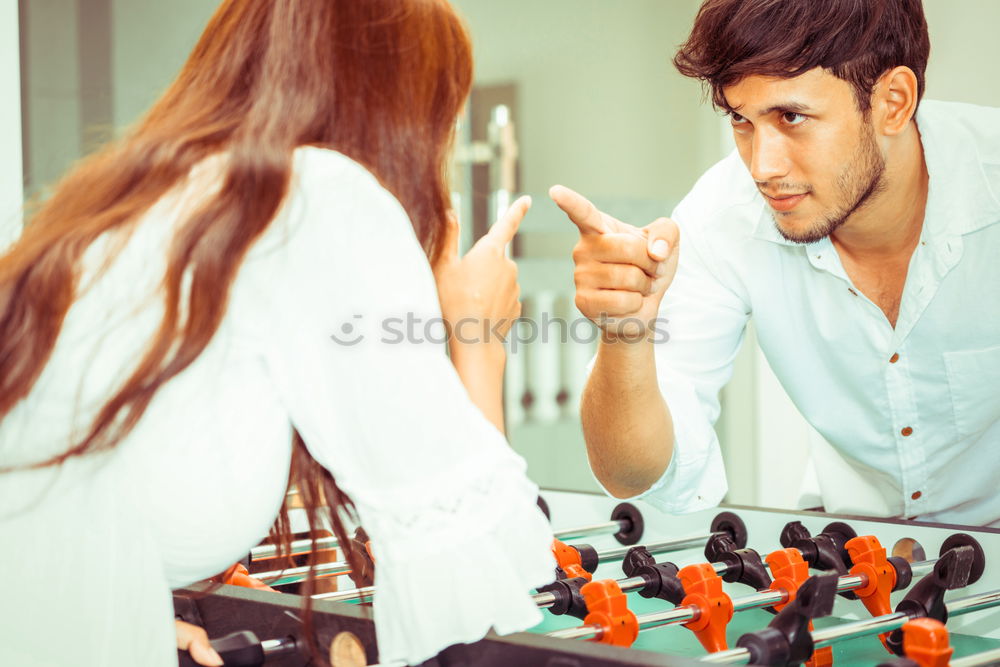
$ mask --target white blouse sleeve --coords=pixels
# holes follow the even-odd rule
[[[527,629],[542,619],[528,591],[553,579],[552,532],[536,504],[538,489],[526,476],[526,464],[472,402],[445,353],[436,288],[431,268],[402,207],[368,172],[339,154],[319,149],[300,149],[296,155],[296,179],[283,219],[274,221],[283,243],[253,256],[247,267],[269,267],[256,282],[269,340],[268,367],[293,422],[316,459],[330,470],[357,507],[359,518],[370,536],[377,565],[375,619],[381,661],[423,662],[450,644],[479,640],[492,627],[502,634]]]

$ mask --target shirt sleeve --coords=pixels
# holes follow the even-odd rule
[[[732,376],[734,361],[742,343],[751,310],[742,294],[723,283],[720,272],[712,263],[712,254],[698,227],[699,221],[690,196],[675,209],[672,217],[679,225],[681,236],[678,270],[661,303],[655,341],[655,359],[658,384],[671,413],[675,438],[672,458],[662,476],[648,489],[637,497],[667,513],[687,513],[719,505],[728,488],[719,442],[713,426],[720,414],[719,392]]]
[[[312,149],[297,162],[297,177],[287,215],[288,241],[272,257],[276,284],[262,287],[274,316],[268,325],[273,342],[268,366],[292,420],[314,457],[328,469],[352,501],[373,544],[378,592],[374,613],[381,661],[423,662],[451,644],[478,640],[492,627],[501,633],[524,630],[542,619],[528,591],[553,579],[552,532],[536,504],[538,489],[526,476],[526,465],[470,399],[446,354],[436,287],[428,261],[401,206],[366,170],[334,153]],[[474,581],[478,590],[471,596],[468,584]]]

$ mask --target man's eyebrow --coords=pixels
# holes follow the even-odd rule
[[[811,107],[803,103],[794,101],[790,101],[770,106],[763,110],[760,115],[768,115],[774,113],[789,113],[787,112],[805,114],[813,111]]]
[[[761,110],[757,115],[764,116],[776,113],[787,113],[808,114],[814,111],[809,105],[800,102],[792,101],[787,101],[770,106]],[[744,105],[740,105],[735,107],[728,105],[723,105],[723,109],[728,113],[743,115],[740,111]]]

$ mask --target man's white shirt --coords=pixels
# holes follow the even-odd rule
[[[837,461],[818,470],[827,511],[850,509],[852,489],[835,467],[867,486],[882,501],[874,513],[956,523],[1000,525],[1000,113],[1000,109],[923,100],[916,116],[931,180],[921,239],[912,256],[895,329],[877,305],[852,285],[829,238],[805,246],[787,241],[778,234],[770,211],[736,152],[708,170],[672,214],[681,229],[679,270],[661,305],[660,341],[655,348],[658,382],[672,413],[675,431],[674,455],[664,475],[641,497],[668,512],[693,511],[719,503],[728,487],[714,424],[720,413],[719,392],[730,378],[749,318],[753,317],[761,349],[795,406],[833,448]]]

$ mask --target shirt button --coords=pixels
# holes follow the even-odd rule
[[[922,496],[922,492],[920,491],[916,491],[911,495],[911,499],[914,500],[919,500]]]
[[[894,353],[889,360],[890,361],[888,362],[893,364],[897,362],[899,358],[899,354],[898,353]]]
[[[910,427],[905,427],[901,430],[901,434],[904,436],[910,436],[914,430]]]

